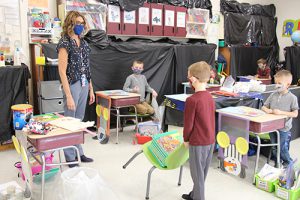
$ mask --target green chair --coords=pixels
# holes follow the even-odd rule
[[[139,151],[133,155],[123,167],[124,170],[138,155],[144,153],[145,156],[153,166],[152,167],[149,171],[148,174],[147,184],[146,195],[145,199],[149,199],[150,186],[151,176],[152,173],[156,168],[162,170],[171,170],[176,169],[180,167],[178,186],[180,186],[182,177],[183,165],[185,164],[189,157],[189,153],[188,148],[187,148],[182,144],[166,158],[166,166],[168,167],[161,167],[157,160],[154,157],[151,153],[148,148],[152,141],[149,141],[142,146],[142,150]],[[177,133],[174,134],[178,134],[178,131]]]

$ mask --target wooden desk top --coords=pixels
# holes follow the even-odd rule
[[[283,115],[266,114],[255,117],[248,116],[239,114],[236,114],[224,111],[220,109],[219,109],[215,112],[222,113],[229,115],[234,116],[248,120],[253,122],[260,123],[270,122],[273,121],[287,118],[287,116]],[[238,106],[242,108],[244,107],[251,110],[256,110],[258,109],[242,106]]]
[[[121,96],[115,95],[108,95],[104,92],[106,91],[98,91],[97,90],[96,95],[99,94],[106,96],[110,96],[111,99],[123,99],[136,97],[140,97],[140,95],[136,93],[128,93],[128,95],[119,95]]]
[[[59,128],[54,128],[54,129],[45,135],[33,134],[29,132],[26,132],[28,138],[31,139],[37,140],[38,139],[44,139],[46,138],[59,136],[71,134],[83,132],[84,131],[79,131],[73,132],[65,129]]]

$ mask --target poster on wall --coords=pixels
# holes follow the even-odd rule
[[[162,9],[152,9],[152,25],[161,26],[162,24]]]
[[[288,19],[289,20],[285,20],[283,24],[283,29],[282,36],[285,37],[290,37],[294,31],[299,30],[300,30],[300,19],[296,20]]]
[[[28,6],[31,7],[46,8],[48,8],[48,0],[28,0]]]
[[[135,24],[136,20],[135,19],[136,15],[135,11],[129,11],[131,12],[125,11],[124,12],[124,23],[131,24]]]
[[[186,13],[184,12],[177,12],[177,27],[184,28],[185,28],[186,22]]]
[[[148,25],[149,23],[149,8],[145,7],[141,7],[140,9],[139,7],[139,24],[141,24]]]
[[[169,26],[174,27],[175,13],[174,11],[170,10],[165,10],[165,26]]]
[[[120,13],[120,8],[119,6],[109,5],[108,8],[108,13],[109,11],[108,17],[109,15],[108,20],[109,22],[114,23],[120,23],[120,18],[121,20]]]

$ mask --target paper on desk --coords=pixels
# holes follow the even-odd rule
[[[252,117],[256,117],[266,114],[266,113],[260,110],[252,108],[246,107],[225,107],[227,108],[223,108],[219,110],[227,112],[229,113],[243,115]]]
[[[185,102],[187,98],[191,96],[190,94],[175,94],[173,95],[165,95],[166,98],[167,96],[167,98],[176,100],[180,101]]]
[[[78,119],[70,117],[64,117],[48,122],[51,124],[58,127],[71,131],[76,131],[86,129],[84,128],[90,127],[94,125],[94,122],[82,122]]]
[[[107,90],[102,92],[109,96],[128,96],[129,95],[128,92],[121,90]]]

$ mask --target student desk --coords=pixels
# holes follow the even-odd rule
[[[116,143],[118,144],[119,140],[118,141],[119,133],[119,127],[121,123],[120,118],[123,117],[135,117],[136,121],[136,126],[138,122],[137,115],[137,111],[135,105],[139,103],[140,103],[140,95],[135,93],[128,93],[128,95],[109,95],[104,91],[99,91],[97,92],[96,93],[96,101],[98,106],[99,104],[99,107],[104,108],[108,110],[108,114],[103,115],[102,116],[101,111],[97,113],[97,126],[100,132],[104,133],[108,136],[110,135],[110,131],[109,129],[110,125],[110,111],[114,111],[111,114],[112,114],[117,117],[116,131],[117,133],[117,139]],[[134,110],[134,114],[120,114],[120,109],[123,108],[130,108],[131,106]]]
[[[221,86],[222,85],[212,84],[207,84],[207,88],[206,86],[207,91],[211,92],[214,91],[219,91]],[[187,92],[187,88],[190,88],[190,83],[188,82],[183,82],[182,84],[184,87],[184,94],[188,93]]]
[[[73,132],[60,128],[55,128],[46,135],[40,135],[24,132],[20,130],[16,130],[16,135],[21,145],[25,148],[27,148],[27,141],[35,148],[35,152],[29,152],[32,156],[42,167],[42,171],[41,173],[42,177],[41,184],[42,182],[41,189],[41,200],[45,199],[44,198],[45,174],[45,170],[46,166],[50,167],[55,166],[59,166],[73,164],[81,164],[80,156],[78,148],[72,145],[80,144],[84,144],[84,131],[79,131]],[[68,148],[72,148],[76,150],[78,160],[73,162],[62,162],[60,156],[60,151]],[[46,163],[45,159],[45,155],[50,152],[54,152],[57,151],[59,156],[59,162],[50,164]],[[41,156],[39,159],[37,155]]]
[[[260,152],[260,147],[271,146],[277,146],[277,163],[280,167],[280,135],[278,129],[283,128],[285,124],[285,120],[286,116],[282,115],[264,114],[259,116],[253,117],[240,114],[231,113],[227,111],[221,110],[223,109],[219,109],[215,111],[219,114],[219,131],[225,131],[229,136],[232,144],[233,144],[232,140],[234,140],[238,137],[243,137],[247,140],[249,140],[249,132],[253,132],[257,139],[258,143],[249,142],[249,143],[257,146],[257,154],[254,171],[254,176],[257,172],[258,168],[258,164]],[[259,135],[268,132],[276,132],[277,136],[277,144],[261,144],[261,141]],[[247,160],[247,156],[244,156],[242,164],[246,165]],[[223,153],[222,148],[219,148],[219,155],[224,157]],[[256,109],[247,107],[247,109],[255,111]],[[255,176],[253,178],[253,183],[255,183]],[[245,106],[240,106],[241,109]]]

